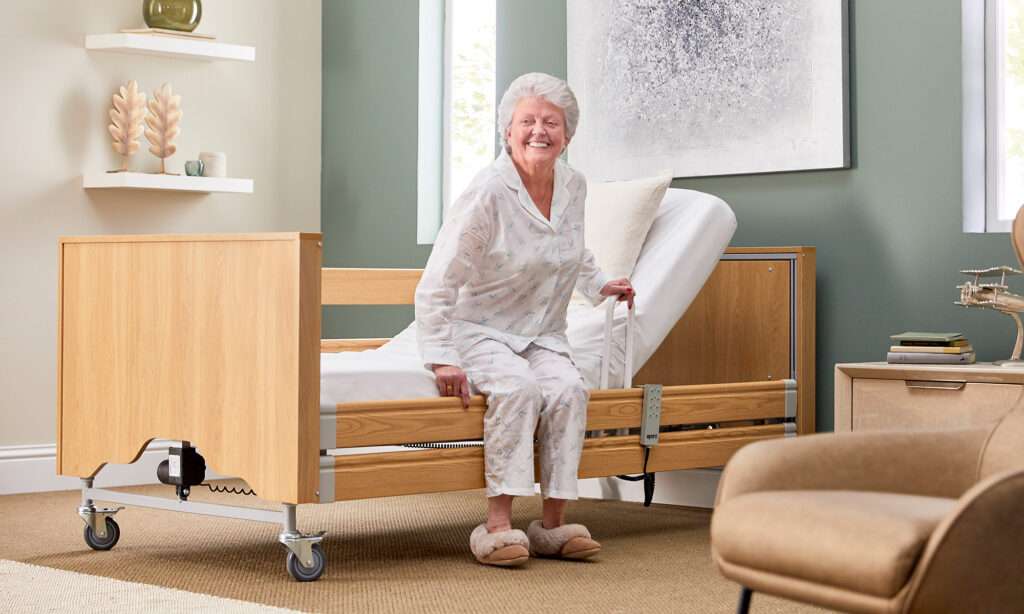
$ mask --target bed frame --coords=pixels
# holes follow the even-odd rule
[[[320,233],[270,233],[241,235],[166,235],[69,237],[60,239],[57,424],[57,473],[82,478],[81,514],[90,546],[108,550],[120,534],[111,508],[96,507],[96,500],[282,523],[281,541],[288,549],[288,569],[297,579],[315,579],[323,569],[322,534],[300,534],[295,525],[295,505],[484,487],[481,447],[374,453],[355,448],[482,439],[483,397],[475,396],[467,410],[454,397],[338,404],[337,413],[319,416],[319,353],[378,348],[386,339],[321,340],[321,305],[411,305],[420,269],[322,269]],[[638,429],[656,386],[661,385],[660,440],[649,452],[648,472],[723,465],[736,450],[749,442],[814,431],[815,253],[813,247],[730,248],[696,300],[634,381],[639,388],[591,391],[587,430]],[[106,463],[135,463],[150,442],[157,438],[195,444],[217,474],[241,477],[264,500],[282,502],[276,511],[141,496],[94,488],[93,479]],[[636,473],[643,469],[645,448],[636,434],[587,438],[580,466],[580,478]]]

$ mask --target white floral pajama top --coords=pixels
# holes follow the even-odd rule
[[[566,335],[566,311],[574,286],[595,305],[601,301],[599,290],[609,281],[584,243],[584,206],[587,186],[584,177],[559,159],[556,163],[550,221],[545,219],[532,201],[510,157],[504,152],[488,167],[481,171],[455,203],[437,238],[415,296],[417,333],[421,356],[428,367],[433,364],[461,365],[454,336],[487,338],[500,341],[516,352],[523,352],[530,343],[569,355],[570,351]]]

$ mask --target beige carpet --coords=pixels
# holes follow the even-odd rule
[[[498,569],[476,565],[468,551],[468,533],[482,518],[484,500],[481,490],[452,493],[389,498],[299,507],[299,528],[305,531],[326,530],[327,572],[317,583],[297,583],[286,573],[284,548],[275,541],[279,526],[130,507],[116,515],[122,531],[120,543],[110,552],[94,552],[82,541],[82,524],[75,511],[79,497],[77,491],[0,496],[0,515],[9,525],[0,540],[0,559],[296,610],[334,612],[530,612],[540,609],[562,612],[734,612],[738,587],[720,577],[710,562],[708,538],[709,512],[657,505],[646,509],[635,503],[582,500],[570,506],[570,520],[585,523],[605,547],[598,559],[579,563],[535,559],[520,569]],[[752,610],[755,614],[821,611],[762,595],[755,595]],[[513,521],[522,528],[539,513],[539,498],[517,500]],[[212,494],[195,490],[192,499],[235,504],[260,504],[255,498]],[[8,573],[0,578],[0,594],[31,578]],[[170,488],[159,486],[126,489],[145,494],[174,496]]]

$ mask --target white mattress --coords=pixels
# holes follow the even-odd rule
[[[711,195],[690,190],[668,189],[646,240],[631,279],[637,293],[634,340],[634,374],[651,357],[702,287],[731,239],[736,227],[735,215],[724,201]],[[416,328],[414,322],[382,347],[374,350],[321,354],[321,410],[332,414],[337,403],[365,400],[380,400],[438,396],[433,375],[421,364],[416,341]],[[605,307],[574,302],[569,307],[567,333],[574,359],[589,387],[598,388],[604,328]],[[610,386],[621,386],[625,352],[624,343],[625,303],[617,305],[613,335]]]

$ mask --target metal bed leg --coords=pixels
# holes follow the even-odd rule
[[[93,478],[83,478],[81,482],[82,486],[82,502],[77,511],[80,517],[85,524],[84,537],[87,544],[94,550],[110,550],[118,542],[120,534],[119,527],[113,516],[124,507],[108,508],[96,508],[90,494],[93,484]]]
[[[749,588],[741,585],[741,589],[739,601],[737,608],[737,614],[748,614],[750,607],[753,591]]]
[[[325,570],[326,560],[320,544],[325,533],[321,532],[314,534],[302,534],[297,530],[296,509],[295,504],[283,504],[282,531],[279,536],[279,541],[289,550],[286,565],[290,574],[298,581],[313,581],[319,578]]]
[[[86,525],[83,534],[86,543],[92,550],[103,551],[111,550],[121,537],[121,529],[113,516],[125,508],[97,508],[88,492],[92,487],[92,478],[82,478],[82,504],[78,509],[78,515]]]

